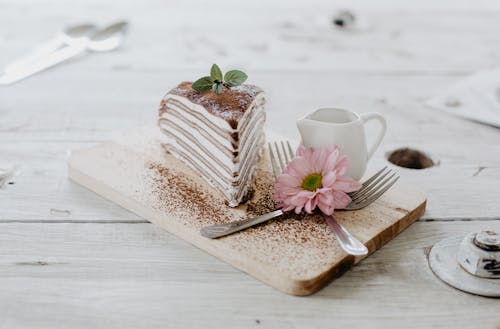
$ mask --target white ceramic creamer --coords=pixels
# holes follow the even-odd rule
[[[356,180],[360,180],[365,172],[368,161],[374,153],[380,144],[386,132],[386,122],[383,116],[378,113],[368,113],[358,114],[348,110],[336,108],[321,108],[305,116],[297,121],[297,125],[302,139],[302,144],[307,147],[326,147],[336,143],[340,149],[340,153],[348,156],[350,161],[349,172],[346,174]],[[364,124],[371,120],[377,120],[380,124],[381,128],[378,134],[369,148],[367,145],[367,141]]]

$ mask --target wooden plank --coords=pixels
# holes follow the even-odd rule
[[[330,76],[310,72],[299,75],[304,84],[317,83],[315,94],[302,93],[293,81],[293,73],[278,75],[267,73],[258,73],[254,80],[260,81],[268,92],[270,101],[267,109],[269,129],[291,138],[297,138],[295,119],[315,108],[327,105],[336,105],[362,112],[377,111],[386,116],[389,124],[387,136],[370,164],[373,169],[386,165],[386,153],[399,147],[410,146],[429,153],[440,165],[421,171],[398,168],[405,183],[417,186],[428,194],[430,202],[425,218],[429,219],[498,217],[500,210],[500,186],[496,183],[500,178],[500,158],[493,156],[500,153],[500,136],[497,129],[466,121],[422,106],[420,101],[436,90],[452,82],[450,77]],[[32,91],[25,85],[14,86],[13,92],[1,96],[0,111],[0,165],[17,164],[23,167],[17,183],[0,190],[1,220],[110,220],[114,221],[140,219],[66,181],[65,160],[70,150],[84,147],[92,142],[109,139],[139,124],[156,121],[157,96],[187,73],[175,72],[167,75],[164,83],[162,74],[141,72],[128,79],[126,74],[111,75],[103,80],[95,73],[65,79],[63,94],[76,95],[71,99],[57,97],[56,89]],[[51,208],[71,211],[71,216],[60,216],[60,212],[51,213]],[[131,97],[123,98],[115,96],[119,87]],[[86,94],[77,93],[77,89],[84,89],[94,96],[89,101]],[[415,87],[406,92],[407,84]],[[24,97],[28,92],[31,97]]]
[[[250,81],[260,85],[268,94],[269,103],[266,108],[268,115],[268,127],[290,137],[296,135],[295,119],[319,107],[330,106],[346,107],[359,112],[378,111],[387,116],[390,128],[386,140],[393,143],[423,143],[431,154],[434,143],[440,145],[457,138],[471,147],[466,148],[455,146],[454,150],[459,149],[464,153],[474,151],[474,158],[485,154],[477,151],[477,146],[484,143],[484,139],[492,140],[484,147],[496,147],[498,139],[497,129],[474,123],[425,107],[423,101],[460,79],[460,77],[424,76],[405,76],[349,74],[323,74],[312,71],[298,73],[292,72],[268,72],[256,71],[250,73]],[[58,72],[59,79],[42,75],[36,78],[41,81],[28,80],[24,83],[9,87],[9,92],[2,95],[0,106],[0,137],[2,142],[27,141],[101,141],[110,139],[116,132],[155,122],[159,102],[163,94],[180,81],[196,76],[199,72],[192,71],[142,72],[87,73],[81,72],[76,76],[67,75],[62,72]],[[314,85],[314,91],[306,93],[294,80],[299,80],[305,85]],[[38,84],[54,86],[50,88],[38,88]],[[116,95],[127,94],[126,98]],[[60,96],[73,95],[69,98]],[[444,124],[448,129],[441,129]],[[86,89],[86,93],[78,92]],[[94,95],[89,99],[88,94]]]
[[[423,248],[452,233],[495,225],[498,217],[498,130],[434,114],[419,105],[421,101],[472,71],[498,65],[498,9],[499,3],[470,0],[442,1],[425,0],[412,2],[363,0],[347,6],[374,24],[374,29],[365,33],[335,33],[327,24],[338,4],[314,0],[305,7],[301,1],[268,1],[264,4],[224,2],[173,2],[155,1],[139,8],[133,1],[121,1],[120,5],[96,0],[73,0],[70,9],[64,1],[0,0],[0,66],[53,34],[64,24],[90,20],[103,24],[116,17],[132,17],[132,30],[122,51],[80,59],[15,86],[0,89],[0,162],[24,162],[26,166],[16,184],[0,190],[0,218],[15,220],[127,220],[131,215],[67,181],[63,167],[66,150],[80,147],[68,142],[109,140],[117,126],[126,130],[140,123],[150,123],[159,95],[188,74],[196,76],[212,62],[244,68],[273,95],[275,107],[269,114],[273,129],[293,138],[293,116],[316,105],[303,91],[316,78],[324,88],[313,94],[324,105],[341,105],[360,111],[379,110],[389,117],[391,126],[388,137],[371,165],[382,165],[384,152],[398,146],[416,146],[442,161],[439,167],[426,171],[402,171],[404,180],[428,190],[430,201],[427,219],[455,220],[459,217],[488,217],[486,222],[417,223],[387,247],[398,244],[398,253],[378,252],[360,264],[372,264],[363,270],[361,265],[308,300],[280,296],[270,289],[218,262],[208,271],[204,254],[178,240],[180,251],[193,250],[202,256],[197,259],[183,253],[170,266],[160,268],[158,259],[145,262],[131,245],[149,248],[161,244],[154,233],[140,233],[142,240],[110,223],[107,231],[87,224],[28,224],[10,224],[0,240],[0,264],[21,254],[27,262],[58,257],[71,260],[67,267],[0,265],[0,272],[8,278],[0,284],[0,326],[49,328],[128,327],[244,327],[425,327],[448,328],[453,325],[468,328],[497,326],[497,302],[456,293],[436,281],[422,264]],[[209,26],[179,20],[187,13],[196,23],[224,12],[224,18]],[[111,252],[118,244],[137,257],[130,266],[119,261],[128,256]],[[54,204],[56,209],[72,209],[70,219],[62,212],[49,215]],[[228,16],[238,23],[239,29],[227,29]],[[263,81],[260,72],[277,77]],[[422,225],[430,225],[428,230],[413,231]],[[221,266],[237,274],[228,275]]]
[[[183,71],[115,70],[108,67],[102,71],[83,71],[89,68],[70,65],[59,71],[54,71],[8,88],[8,93],[1,93],[0,112],[0,145],[3,163],[25,164],[26,168],[19,177],[25,180],[22,185],[10,186],[8,197],[2,198],[0,202],[5,205],[2,219],[15,220],[90,220],[120,220],[132,216],[64,181],[65,173],[61,171],[66,152],[79,147],[76,143],[57,147],[52,142],[102,141],[113,137],[117,130],[125,130],[142,123],[146,124],[154,121],[159,97],[170,87],[187,76],[199,74],[198,70]],[[389,120],[389,131],[384,143],[371,164],[375,168],[385,164],[384,154],[400,146],[413,146],[427,152],[441,163],[438,167],[423,171],[402,170],[403,177],[409,184],[418,184],[432,199],[426,218],[468,218],[497,217],[500,210],[498,202],[500,191],[497,183],[500,165],[498,157],[491,156],[499,152],[500,138],[496,129],[472,123],[422,107],[421,101],[460,78],[460,76],[423,76],[381,74],[367,75],[363,72],[343,72],[323,74],[318,72],[257,71],[250,76],[269,92],[268,127],[286,136],[296,139],[295,119],[316,107],[327,105],[337,105],[363,112],[373,110],[383,113]],[[302,86],[294,82],[297,78],[305,85],[315,85],[314,94],[301,92]],[[56,152],[54,162],[50,152]],[[66,210],[72,211],[72,216],[67,216]],[[491,191],[483,196],[483,190]],[[126,94],[127,98],[116,95]]]
[[[63,71],[48,72],[19,84],[10,86],[1,96],[0,111],[0,131],[1,141],[95,141],[109,139],[116,130],[131,128],[154,121],[159,103],[163,95],[180,81],[196,77],[201,72],[196,70],[155,72],[141,71],[126,72],[105,70],[101,72],[78,71],[73,74]],[[415,116],[422,111],[429,115],[436,112],[425,108],[418,102],[434,95],[435,91],[446,87],[461,78],[454,76],[393,76],[384,74],[372,75],[344,73],[322,74],[314,71],[300,72],[275,72],[249,70],[250,82],[260,85],[269,95],[268,113],[270,126],[294,128],[295,119],[319,106],[345,106],[360,111],[377,110],[391,114],[399,121],[405,122],[403,113]],[[449,120],[452,126],[457,128],[465,122],[446,115],[435,114],[432,121],[419,119],[411,123],[419,128],[433,128],[423,124]],[[300,80],[306,85],[315,85],[314,93],[304,93],[294,80]],[[286,125],[280,124],[280,120],[285,120]],[[415,88],[407,89],[408,83]],[[288,116],[281,115],[285,109]],[[439,130],[432,135],[439,134]]]
[[[64,25],[88,19],[103,24],[116,17],[130,17],[132,22],[131,31],[123,51],[77,61],[83,67],[78,72],[113,67],[119,69],[206,69],[206,63],[223,59],[230,65],[276,69],[328,69],[378,71],[471,71],[497,65],[500,53],[491,46],[499,41],[496,31],[499,15],[498,5],[492,2],[481,4],[471,1],[456,2],[445,1],[437,5],[431,1],[416,5],[403,5],[393,1],[384,1],[376,6],[367,2],[348,5],[362,19],[368,21],[369,29],[359,32],[338,31],[332,27],[331,18],[340,5],[324,1],[314,1],[307,6],[299,1],[273,1],[255,6],[251,3],[240,3],[236,5],[230,1],[216,1],[211,5],[198,1],[186,1],[181,3],[156,1],[150,6],[138,7],[126,0],[118,10],[111,2],[91,1],[75,1],[70,10],[63,1],[46,1],[16,1],[17,6],[6,3],[2,8],[0,19],[4,24],[0,36],[0,45],[4,50],[0,55],[0,62],[4,63],[18,56],[57,31]],[[25,24],[17,19],[21,13],[30,24]],[[212,24],[204,24],[206,16],[213,18]]]
[[[284,295],[151,224],[42,224],[0,223],[0,320],[4,328],[135,328],[139,327],[158,328],[224,328],[289,328],[297,327],[320,328],[449,328],[457,325],[461,328],[476,328],[479,321],[486,328],[493,328],[500,323],[500,300],[478,297],[455,290],[437,279],[428,268],[425,255],[429,247],[443,238],[488,228],[500,230],[500,221],[478,222],[417,222],[381,249],[361,262],[317,294],[306,298],[296,298]]]
[[[256,176],[253,195],[249,201],[240,207],[232,208],[225,206],[223,197],[213,191],[196,173],[163,151],[160,142],[161,133],[148,128],[130,133],[119,141],[104,143],[88,149],[74,152],[68,161],[70,178],[102,196],[118,204],[268,284],[286,293],[296,295],[308,295],[314,293],[362,258],[347,255],[340,247],[321,216],[309,216],[304,219],[298,219],[287,213],[281,219],[220,239],[208,239],[201,236],[199,231],[203,226],[231,222],[275,210],[272,200],[274,180],[269,160],[265,151]],[[335,218],[365,244],[371,254],[420,217],[424,212],[426,199],[424,193],[398,183],[371,206],[357,211],[339,212]],[[329,256],[325,255],[325,250],[331,250]]]
[[[18,166],[15,176],[10,179],[10,183],[0,188],[0,221],[99,221],[125,221],[144,222],[144,220],[116,205],[107,201],[84,188],[70,181],[67,177],[67,159],[72,149],[83,147],[92,143],[7,143],[0,146],[2,156],[0,160],[0,167],[7,167],[13,165]]]

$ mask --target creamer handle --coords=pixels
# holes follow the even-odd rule
[[[375,142],[370,146],[369,145],[367,156],[367,161],[370,159],[375,152],[379,146],[385,135],[386,131],[386,127],[387,127],[385,118],[380,114],[375,112],[371,112],[369,113],[362,113],[360,116],[363,123],[363,125],[367,122],[371,120],[376,120],[380,123],[381,127],[381,129],[376,138]]]

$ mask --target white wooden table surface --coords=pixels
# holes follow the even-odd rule
[[[79,58],[16,85],[0,88],[0,167],[20,165],[20,173],[0,191],[0,328],[370,328],[494,328],[500,324],[500,300],[467,295],[440,282],[429,270],[425,256],[430,246],[443,238],[488,228],[500,230],[500,130],[439,113],[423,105],[426,99],[473,72],[500,66],[500,3],[474,0],[444,1],[305,1],[100,1],[0,0],[0,66],[29,50],[67,24],[85,21],[106,22],[124,17],[132,23],[126,45],[116,52]],[[262,86],[269,93],[268,127],[291,138],[296,137],[294,122],[299,116],[320,106],[337,105],[360,111],[379,111],[388,118],[389,132],[371,164],[373,169],[386,163],[385,152],[407,145],[429,153],[440,165],[426,170],[400,170],[403,180],[426,191],[429,199],[425,216],[380,250],[312,297],[300,298],[282,294],[66,179],[66,160],[70,151],[110,139],[118,132],[154,122],[157,106],[164,93],[178,82],[204,74],[212,63],[246,69],[251,81]],[[329,21],[337,8],[349,8],[369,23],[367,31],[344,32],[333,29]]]

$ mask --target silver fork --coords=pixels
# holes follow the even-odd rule
[[[355,210],[363,208],[374,202],[377,199],[395,183],[400,178],[388,168],[384,167],[371,177],[362,183],[361,189],[350,194],[352,201],[344,210]],[[200,231],[201,235],[208,238],[219,238],[245,229],[267,221],[280,216],[284,213],[281,209],[280,209],[258,216],[247,219],[221,224],[203,227]],[[294,153],[289,142],[282,142],[280,143],[274,142],[274,151],[271,142],[268,146],[271,158],[271,163],[275,176],[280,174],[285,169],[286,165],[293,157]],[[342,230],[342,236],[348,236]],[[327,219],[327,222],[336,224],[331,221]]]
[[[334,234],[343,250],[352,255],[362,256],[368,254],[368,250],[365,245],[358,240],[341,225],[337,222],[333,216],[322,214],[331,230]],[[270,153],[273,170],[275,177],[278,177],[283,171],[290,160],[294,155],[290,143],[281,141],[281,152],[277,142],[274,143],[274,149],[271,144],[268,145]],[[283,157],[281,153],[284,153]],[[279,164],[279,170],[277,169]],[[357,207],[354,206],[353,209]]]

